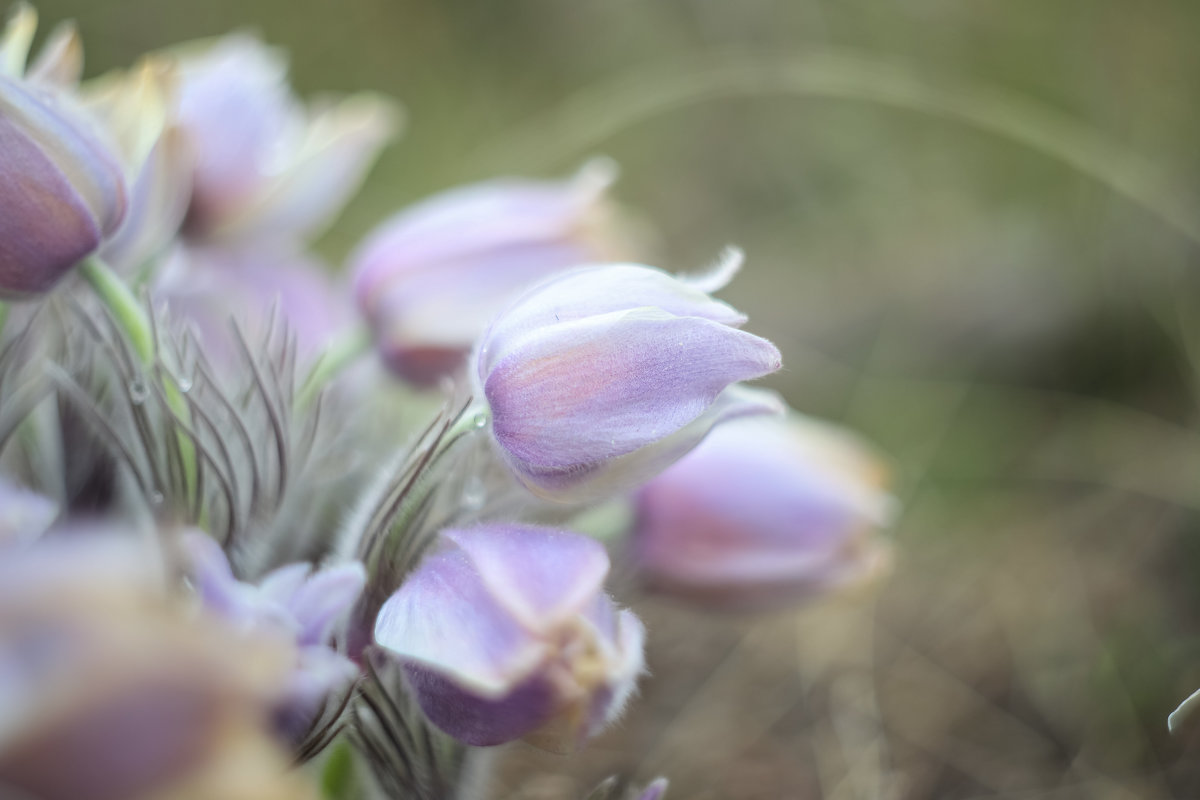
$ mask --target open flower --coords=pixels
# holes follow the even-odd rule
[[[499,179],[442,192],[396,214],[373,231],[352,258],[358,304],[373,329],[378,348],[390,368],[403,379],[427,385],[460,367],[489,321],[528,285],[556,271],[619,257],[620,242],[613,228],[614,213],[604,196],[616,173],[612,162],[596,158],[568,180],[540,181],[513,178]]]
[[[477,377],[492,414],[492,429],[501,454],[521,481],[537,494],[559,500],[590,499],[640,483],[688,452],[717,422],[738,416],[779,411],[775,397],[731,385],[760,377],[780,368],[780,353],[769,341],[737,329],[747,318],[729,306],[710,297],[703,289],[722,287],[738,265],[736,254],[704,281],[690,282],[650,267],[624,264],[577,269],[555,276],[530,289],[495,320],[481,341],[476,356]]]
[[[129,210],[119,229],[105,244],[99,253],[106,263],[124,272],[143,271],[163,256],[179,232],[187,211],[192,189],[193,157],[187,137],[173,118],[172,109],[178,101],[178,78],[173,61],[159,57],[147,57],[132,69],[112,72],[87,84],[85,98],[89,107],[114,135],[129,179]]]
[[[127,207],[124,177],[116,156],[96,123],[51,78],[62,57],[55,57],[42,80],[22,76],[29,38],[16,35],[18,27],[30,28],[30,17],[19,13],[12,21],[0,45],[0,241],[0,296],[21,297],[42,293],[53,287],[70,269],[95,250],[119,227]]]
[[[341,208],[361,182],[369,166],[395,130],[399,115],[392,102],[371,94],[359,94],[307,110],[292,93],[286,81],[287,65],[283,54],[248,35],[235,34],[217,40],[178,48],[179,102],[175,122],[185,131],[196,158],[191,209],[188,220],[189,234],[207,241],[254,238],[308,238],[315,235]]]
[[[718,428],[692,452],[645,485],[637,495],[632,547],[635,562],[650,587],[710,607],[725,609],[764,609],[818,596],[877,575],[887,562],[888,549],[876,530],[888,522],[893,503],[885,488],[885,472],[879,460],[849,432],[796,414],[788,419],[744,419]]]
[[[484,747],[522,738],[546,749],[570,752],[619,714],[643,667],[643,627],[631,612],[617,609],[601,589],[610,565],[600,544],[577,534],[529,526],[499,524],[442,532],[443,547],[428,557],[381,609],[375,629],[376,642],[403,660],[407,677],[422,709],[434,724],[465,743]]]
[[[188,558],[189,573],[205,608],[228,621],[244,632],[281,638],[297,646],[297,660],[286,688],[281,720],[287,732],[296,738],[302,735],[313,713],[330,692],[346,684],[357,674],[357,666],[331,648],[331,638],[335,627],[361,593],[365,582],[365,572],[359,563],[350,563],[314,572],[308,563],[289,564],[270,572],[256,585],[241,582],[235,578],[224,553],[212,538],[198,530],[186,534],[183,541]]]

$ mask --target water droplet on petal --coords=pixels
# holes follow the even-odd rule
[[[185,376],[178,379],[178,387],[179,391],[186,394],[193,388],[193,382],[191,378]]]
[[[478,429],[482,429],[488,424],[489,418],[489,414],[486,412],[480,412],[475,415],[473,421],[474,427]]]

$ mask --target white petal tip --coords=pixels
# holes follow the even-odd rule
[[[742,267],[745,255],[743,249],[730,245],[724,248],[713,263],[705,270],[699,274],[681,276],[691,287],[709,294],[715,293],[729,284]]]
[[[573,190],[581,197],[591,200],[598,198],[606,192],[616,181],[620,174],[619,164],[613,159],[607,156],[596,156],[591,158],[582,165],[572,179]]]
[[[1177,734],[1189,717],[1196,713],[1198,707],[1200,707],[1200,690],[1197,690],[1179,705],[1168,717],[1167,723],[1168,731],[1172,734]]]

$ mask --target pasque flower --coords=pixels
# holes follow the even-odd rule
[[[174,119],[172,110],[178,101],[178,76],[173,61],[160,57],[147,57],[132,69],[112,72],[88,83],[85,95],[89,107],[113,134],[130,180],[128,213],[118,231],[106,241],[99,254],[105,262],[123,272],[144,271],[164,255],[179,232],[191,199],[193,164],[193,152],[184,132]]]
[[[399,115],[390,100],[364,93],[306,107],[291,91],[284,55],[249,35],[235,35],[181,47],[166,55],[173,58],[171,103],[161,138],[139,182],[137,198],[149,198],[150,207],[174,208],[180,185],[188,189],[180,239],[155,276],[153,295],[194,326],[213,361],[229,363],[237,349],[229,325],[231,317],[251,340],[257,340],[268,309],[275,307],[299,344],[302,356],[311,356],[325,344],[350,310],[349,292],[336,287],[305,246],[345,204],[396,127]]]
[[[357,303],[373,329],[378,349],[394,373],[413,383],[428,384],[458,368],[489,321],[525,287],[551,273],[579,265],[612,260],[620,256],[613,210],[604,198],[617,170],[611,161],[596,158],[568,180],[546,181],[505,178],[446,191],[399,212],[372,232],[352,257]]]
[[[297,648],[297,660],[285,690],[284,704],[280,711],[281,723],[294,738],[302,734],[317,705],[332,691],[345,684],[357,674],[357,666],[331,648],[331,637],[335,627],[361,593],[365,582],[365,571],[357,562],[314,571],[308,563],[295,563],[276,568],[255,585],[235,579],[225,554],[213,539],[200,531],[191,531],[183,537],[190,575],[204,607],[242,631],[286,640]]]
[[[494,321],[478,346],[475,365],[479,384],[491,410],[493,434],[499,450],[518,478],[538,495],[561,500],[590,499],[634,485],[660,471],[696,445],[714,425],[727,418],[780,410],[774,396],[731,385],[762,376],[780,368],[780,353],[769,341],[737,329],[747,318],[728,305],[713,299],[703,290],[723,287],[736,268],[740,258],[734,253],[714,274],[692,282],[646,266],[623,264],[577,269],[552,277],[527,291]]]
[[[121,800],[148,797],[176,800],[206,797],[308,800],[316,794],[299,775],[285,775],[287,757],[263,725],[287,669],[288,648],[275,641],[246,640],[212,617],[190,615],[166,593],[159,555],[137,544],[136,537],[92,530],[78,530],[16,551],[0,551],[0,796],[54,800]]]
[[[426,559],[381,609],[374,632],[377,643],[403,660],[408,680],[422,709],[434,724],[461,741],[482,747],[522,738],[547,749],[570,752],[619,714],[643,667],[643,627],[631,612],[617,609],[602,588],[610,564],[601,544],[574,533],[514,524],[494,524],[463,530],[443,530],[440,548]]]
[[[187,232],[206,241],[237,239],[308,238],[315,235],[341,208],[361,182],[369,166],[397,127],[399,115],[391,101],[365,93],[307,108],[293,94],[287,83],[286,57],[251,36],[235,34],[217,40],[178,49],[179,100],[174,121],[185,131],[196,160]]]
[[[0,296],[21,297],[46,292],[118,227],[126,210],[126,189],[120,164],[96,122],[51,80],[62,55],[44,65],[42,79],[21,76],[29,40],[15,35],[17,26],[30,27],[29,16],[18,14],[10,23],[0,55],[0,143],[0,287]]]
[[[739,419],[715,430],[693,451],[646,484],[636,496],[636,519],[631,545],[634,560],[649,586],[706,606],[727,609],[757,609],[779,607],[875,576],[887,562],[887,547],[876,531],[889,520],[893,502],[885,488],[885,469],[868,448],[847,431],[795,414],[787,418]]]

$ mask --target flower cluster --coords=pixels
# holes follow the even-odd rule
[[[498,179],[445,192],[387,218],[350,256],[346,271],[329,269],[307,249],[350,197],[402,119],[395,102],[369,94],[306,105],[289,87],[284,55],[244,34],[153,53],[132,68],[82,82],[82,50],[73,28],[61,27],[31,61],[36,14],[20,5],[0,39],[0,791],[50,798],[316,797],[312,772],[321,768],[326,796],[447,798],[487,763],[480,749],[520,740],[556,752],[574,752],[617,721],[645,675],[647,631],[633,610],[643,588],[707,610],[779,609],[879,575],[889,552],[878,532],[892,512],[882,466],[867,447],[846,433],[788,411],[776,394],[746,385],[781,368],[778,348],[743,328],[747,316],[713,296],[735,276],[743,257],[731,248],[709,272],[687,277],[649,266],[610,196],[616,167],[596,158],[565,180]],[[597,537],[572,530],[572,520],[599,503],[627,504],[629,523]],[[446,392],[443,409],[425,428],[405,427],[431,390]],[[662,778],[642,789],[643,800],[663,797]],[[612,565],[635,580],[606,586]],[[346,371],[376,360],[383,369]]]

